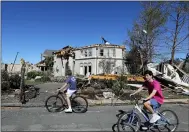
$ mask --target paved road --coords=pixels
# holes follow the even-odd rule
[[[97,107],[90,107],[87,113],[81,114],[71,113],[73,114],[67,114],[63,112],[61,113],[51,113],[47,112],[45,108],[20,108],[22,109],[17,108],[7,109],[9,108],[3,109],[2,107],[2,113],[1,117],[2,121],[1,126],[2,124],[2,131],[22,131],[26,130],[31,131],[43,131],[47,130],[52,131],[103,131],[108,130],[106,131],[111,131],[111,127],[117,120],[116,116],[117,110],[121,109],[128,110],[132,108],[132,106],[115,106],[117,107],[109,106],[101,106]],[[189,110],[188,105],[167,105],[161,108],[163,109],[170,108],[176,112],[180,120],[181,125],[180,123],[178,130],[179,131],[189,131]]]

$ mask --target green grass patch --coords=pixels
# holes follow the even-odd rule
[[[36,85],[44,83],[45,82],[39,81],[27,80],[25,80],[25,85]]]

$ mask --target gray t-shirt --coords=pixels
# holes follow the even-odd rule
[[[66,81],[66,84],[67,82],[70,86],[67,88],[70,90],[77,90],[76,85],[76,78],[73,76],[69,76]]]

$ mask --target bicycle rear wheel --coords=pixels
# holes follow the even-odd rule
[[[133,131],[138,131],[141,125],[141,120],[139,116],[135,113],[133,113],[130,111],[125,113],[119,117],[117,125],[118,131],[119,132],[126,131],[128,131],[124,129],[127,127],[128,127],[128,126],[133,128],[135,130]]]
[[[51,95],[53,96],[49,96],[45,102],[45,106],[48,111],[51,112],[59,112],[63,110],[64,109],[63,105],[63,101],[62,98],[56,95]]]
[[[167,131],[172,132],[176,131],[178,127],[179,121],[178,117],[174,111],[170,110],[164,110],[160,112],[161,120],[161,122],[163,122],[167,124],[163,126],[164,127],[158,126],[158,128],[161,132],[163,130],[164,132],[167,128]]]
[[[88,103],[86,99],[87,98],[85,98],[81,96],[76,96],[72,98],[71,101],[72,108],[73,112],[78,113],[85,113],[87,111],[88,107]]]

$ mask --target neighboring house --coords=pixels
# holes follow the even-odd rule
[[[14,66],[11,62],[11,64],[1,64],[1,69],[3,70],[5,70],[9,73],[21,73],[21,69],[22,65],[20,64],[14,64]],[[40,71],[40,69],[35,65],[31,64],[28,62],[26,62],[26,66],[25,69],[26,69],[25,73],[32,71]]]
[[[112,44],[93,44],[93,45],[81,47],[79,48],[74,48],[72,49],[73,53],[72,52],[73,56],[72,57],[70,52],[70,56],[66,57],[61,57],[61,53],[65,53],[66,50],[69,51],[70,47],[66,47],[62,49],[55,53],[54,60],[54,68],[53,66],[54,72],[54,76],[65,76],[66,70],[68,70],[68,65],[72,72],[74,74],[85,75],[85,76],[89,74],[94,74],[94,75],[103,73],[103,69],[104,68],[100,67],[100,63],[104,60],[105,61],[111,61],[110,65],[111,65],[112,70],[116,71],[114,72],[117,73],[122,71],[118,70],[124,67],[124,62],[123,58],[125,53],[125,46],[116,45]],[[116,70],[117,68],[117,71],[114,70]]]
[[[45,57],[50,57],[54,55],[52,54],[58,50],[45,50],[43,54],[41,54],[41,61],[36,64],[37,66],[37,68],[38,66],[40,70],[43,71],[47,71],[47,68],[45,64]]]

